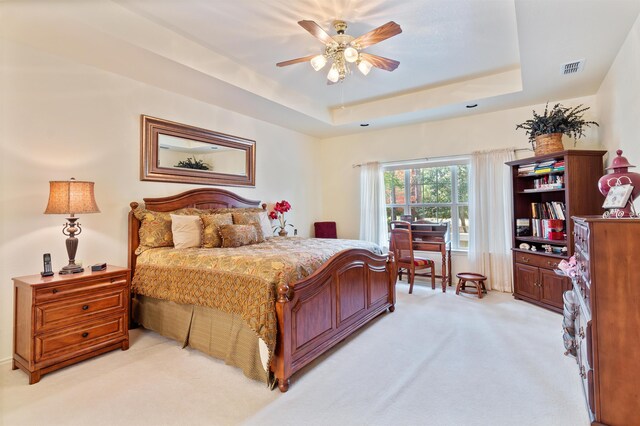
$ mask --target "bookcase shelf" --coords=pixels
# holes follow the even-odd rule
[[[554,258],[561,260],[570,258],[565,254],[559,254],[542,252],[537,254],[544,254],[546,258],[547,257]],[[515,249],[511,249],[515,252],[526,253],[528,254],[533,253],[529,250],[521,249],[517,248],[513,248]]]
[[[517,240],[535,243],[545,244],[558,245],[564,245],[568,244],[566,239],[559,240],[555,240],[537,237],[529,236],[516,236]]]
[[[530,194],[534,193],[553,192],[564,192],[566,188],[562,188],[539,189],[532,189],[520,191],[517,192],[520,194]]]
[[[564,174],[566,170],[558,170],[560,171],[555,171],[540,173],[530,173],[526,174],[518,175],[518,177],[525,178],[533,178],[551,175],[555,175]]]
[[[561,260],[569,258],[573,253],[573,245],[574,241],[572,216],[583,215],[601,214],[604,198],[598,191],[597,181],[603,174],[603,156],[607,151],[567,150],[559,152],[507,162],[512,171],[512,192],[513,230],[512,243],[514,275],[514,297],[561,313],[563,304],[562,293],[573,288],[568,278],[556,275],[553,271]],[[516,219],[529,219],[531,230],[535,226],[532,220],[532,203],[538,219],[561,219],[564,215],[564,231],[566,238],[559,241],[530,235],[520,236],[516,234]],[[540,173],[518,174],[528,165],[539,164],[545,162],[564,163],[564,169]],[[567,248],[563,254],[545,252],[543,245]],[[542,182],[535,179],[543,178],[542,183],[563,184],[563,188],[535,188]],[[519,245],[524,242],[536,247],[536,251],[520,249]]]

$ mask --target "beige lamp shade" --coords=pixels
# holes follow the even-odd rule
[[[73,177],[68,181],[50,181],[50,191],[48,203],[44,214],[63,214],[90,213],[96,213],[100,212],[94,197],[94,182],[80,181],[76,181]]]

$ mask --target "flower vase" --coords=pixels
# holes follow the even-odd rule
[[[281,229],[278,234],[282,237],[286,237],[288,234],[288,233],[285,229]]]

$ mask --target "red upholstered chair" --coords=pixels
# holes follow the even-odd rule
[[[336,222],[326,221],[324,222],[314,222],[315,234],[315,238],[330,238],[337,239]]]
[[[403,271],[406,270],[410,286],[409,293],[412,293],[415,276],[431,276],[432,289],[435,289],[435,265],[434,260],[415,257],[413,251],[413,241],[411,229],[401,228],[397,228],[391,229],[391,246],[399,276],[401,280]],[[424,273],[418,274],[415,270],[422,270],[427,268],[431,269],[429,274]]]

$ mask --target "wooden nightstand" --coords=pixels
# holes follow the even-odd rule
[[[108,265],[106,270],[98,272],[86,271],[82,273],[67,275],[57,275],[44,278],[39,275],[34,275],[14,278],[14,351],[12,369],[20,368],[28,374],[30,384],[37,383],[44,374],[118,348],[126,351],[129,346],[128,323],[128,311],[130,292],[130,269]]]

